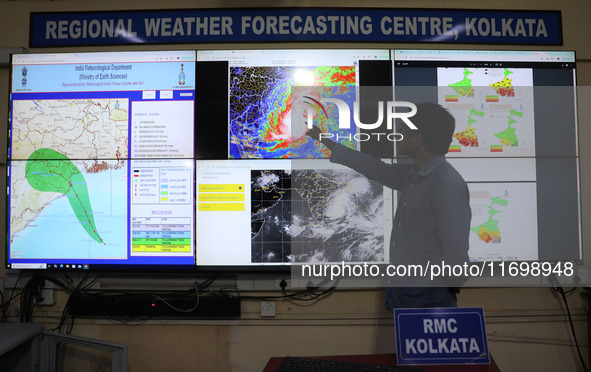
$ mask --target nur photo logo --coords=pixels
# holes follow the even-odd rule
[[[336,140],[345,140],[363,142],[371,139],[378,140],[399,141],[403,139],[403,134],[394,132],[396,119],[400,119],[410,130],[417,130],[411,119],[417,112],[416,104],[410,102],[402,101],[375,101],[372,108],[377,119],[373,122],[363,122],[361,118],[359,101],[347,102],[341,99],[333,97],[323,97],[327,90],[322,86],[313,91],[309,87],[299,90],[297,86],[294,90],[295,102],[302,102],[303,118],[308,130],[317,124],[321,129],[320,138],[328,138]],[[338,121],[338,130],[349,130],[347,134],[339,133],[332,131],[326,131],[322,125],[318,125],[319,122],[324,122],[331,119],[329,112],[335,112],[334,107],[336,107],[336,117],[332,113],[333,120]],[[382,132],[375,132],[378,128],[383,128],[384,122],[386,131]],[[351,133],[352,126],[351,121],[355,124],[356,133]],[[373,133],[358,132],[359,130],[369,130]],[[298,90],[302,95],[297,98]],[[363,109],[369,109],[367,104]],[[317,96],[312,97],[312,92]]]

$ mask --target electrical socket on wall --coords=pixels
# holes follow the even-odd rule
[[[42,306],[52,306],[55,304],[54,295],[54,289],[45,288],[40,290],[39,301],[35,304]]]
[[[275,317],[276,313],[275,302],[273,301],[261,301],[261,317]]]

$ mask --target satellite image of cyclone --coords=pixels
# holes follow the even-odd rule
[[[291,237],[290,228],[291,211],[290,207],[291,193],[291,180],[289,171],[281,170],[273,170],[265,171],[251,170],[251,220],[252,262],[258,263],[263,262],[292,262],[291,256],[290,241]]]
[[[352,170],[324,170],[260,171],[251,171],[252,219],[252,262],[299,262],[303,263],[328,262],[337,263],[344,262],[384,262],[384,208],[383,187]]]
[[[309,96],[315,96],[317,101],[323,98],[338,98],[352,105],[355,97],[355,72],[355,66],[294,67],[276,66],[272,67],[230,67],[229,154],[230,158],[310,158],[327,158],[330,154],[326,148],[306,136],[306,119],[294,116],[302,114],[304,108],[308,107],[292,95],[292,87],[309,87]],[[328,105],[323,109],[323,117],[318,116],[312,121],[326,132],[337,133],[344,138],[338,141],[351,149],[355,145],[354,141],[347,139],[348,135],[357,133],[355,128],[339,129],[338,120],[338,111],[334,105]]]

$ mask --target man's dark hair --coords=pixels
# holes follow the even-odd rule
[[[411,122],[416,125],[422,137],[427,149],[430,153],[444,155],[448,153],[455,127],[455,120],[448,110],[440,105],[431,102],[416,104],[417,112],[414,116],[410,117]]]

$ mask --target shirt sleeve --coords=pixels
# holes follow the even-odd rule
[[[405,177],[410,166],[394,164],[387,164],[380,160],[368,154],[353,150],[337,143],[331,151],[330,161],[336,163],[344,165],[387,187],[398,190],[402,189]]]

